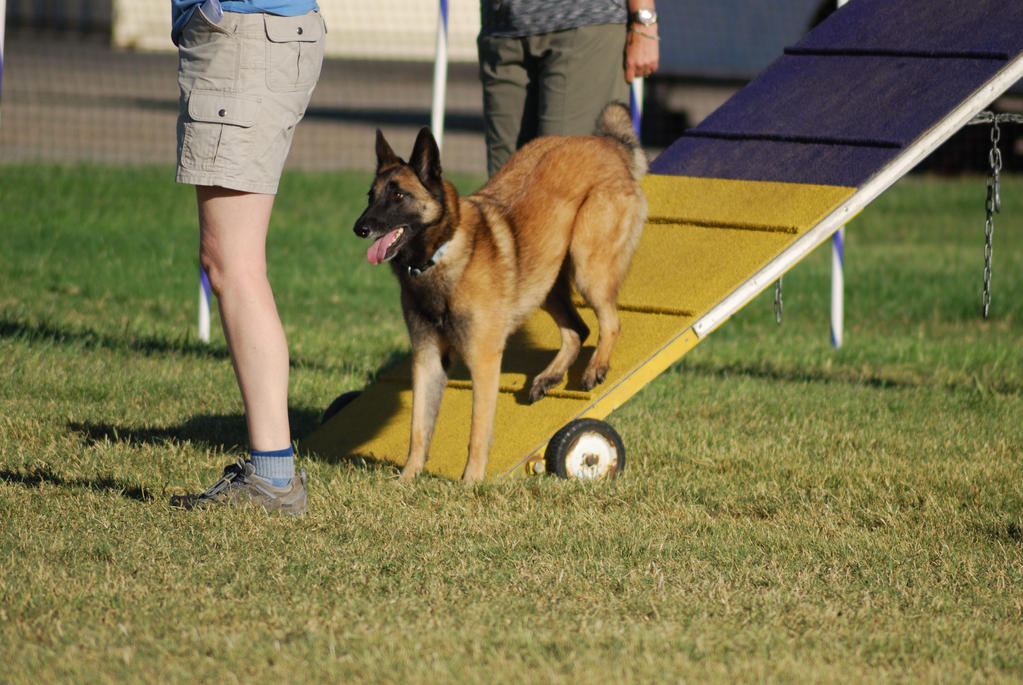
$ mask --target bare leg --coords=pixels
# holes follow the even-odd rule
[[[287,448],[291,441],[287,404],[289,365],[287,343],[267,277],[265,245],[274,196],[233,191],[217,187],[197,186],[200,233],[200,262],[209,275],[212,290],[217,295],[222,323],[245,408],[251,449],[259,450],[277,450]]]

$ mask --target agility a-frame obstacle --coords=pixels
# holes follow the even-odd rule
[[[606,417],[824,241],[1023,76],[1023,4],[1013,0],[852,0],[799,42],[697,127],[688,131],[655,160],[644,183],[651,214],[621,297],[622,331],[607,381],[592,392],[577,391],[587,349],[563,386],[535,405],[526,404],[530,379],[545,366],[559,345],[558,332],[545,314],[538,314],[511,340],[505,356],[488,477],[533,472],[553,434],[574,419]],[[327,457],[359,456],[402,464],[407,452],[411,402],[410,364],[407,360],[390,369],[300,444],[300,449]],[[472,389],[466,371],[456,367],[448,384],[426,470],[439,475],[458,478],[465,463]],[[583,308],[583,318],[596,331],[593,314]]]

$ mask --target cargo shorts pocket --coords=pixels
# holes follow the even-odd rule
[[[267,87],[274,91],[294,91],[312,88],[318,79],[323,60],[323,41],[325,26],[322,18],[318,12],[311,12],[304,15],[290,17],[264,14],[267,42]]]
[[[196,90],[189,95],[180,163],[183,168],[205,170],[231,168],[244,165],[249,156],[252,143],[248,131],[256,122],[260,105],[259,98],[215,91]]]

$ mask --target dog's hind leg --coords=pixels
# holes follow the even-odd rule
[[[428,339],[419,344],[413,351],[413,402],[410,441],[408,457],[401,473],[401,479],[406,480],[411,479],[421,472],[427,459],[431,441],[447,379],[445,359],[448,352],[445,345],[439,339]]]
[[[616,290],[601,284],[600,293],[591,292],[584,295],[593,308],[597,317],[598,325],[598,338],[597,345],[584,372],[581,385],[583,390],[588,391],[604,381],[609,370],[610,358],[618,337],[620,329],[620,322],[616,305]]]
[[[542,308],[550,314],[559,328],[561,336],[561,346],[555,357],[547,367],[534,379],[529,396],[530,403],[534,403],[545,397],[548,392],[562,382],[564,375],[577,358],[583,343],[589,334],[589,329],[579,315],[571,299],[571,289],[568,276],[568,267],[564,266]]]
[[[640,194],[631,198],[590,198],[580,212],[580,221],[588,222],[585,233],[577,225],[576,232],[587,237],[571,245],[570,254],[574,268],[574,281],[581,294],[594,310],[598,323],[598,339],[596,348],[583,374],[582,388],[587,391],[604,382],[608,372],[611,355],[620,332],[620,320],[617,308],[618,291],[627,274],[630,263],[641,233],[645,214],[645,205]]]

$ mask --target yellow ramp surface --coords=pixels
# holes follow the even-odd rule
[[[537,312],[510,341],[504,359],[492,450],[486,475],[494,477],[527,472],[526,465],[542,457],[544,447],[556,431],[573,419],[585,417],[602,419],[699,342],[692,324],[853,194],[855,188],[649,175],[643,182],[649,205],[649,220],[618,301],[623,326],[606,381],[589,393],[578,390],[580,378],[595,344],[597,325],[591,310],[579,307],[592,333],[565,384],[534,405],[527,404],[529,385],[556,353],[560,340],[556,325],[543,311]],[[402,465],[407,457],[411,412],[411,371],[409,358],[384,372],[355,400],[300,443],[300,450],[328,457],[360,456]],[[471,410],[471,382],[464,367],[456,364],[445,393],[426,471],[454,479],[461,475],[466,460]]]

